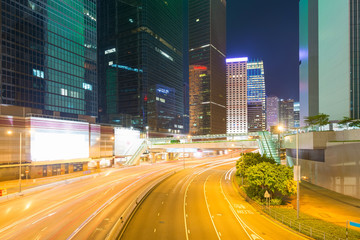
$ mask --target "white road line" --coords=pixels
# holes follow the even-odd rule
[[[222,186],[222,176],[220,179],[220,185],[221,191],[224,196],[226,201],[228,202],[230,210],[231,210],[237,220],[244,230],[246,234],[247,234],[250,239],[260,239],[265,240],[260,236],[244,222],[239,216],[236,212],[234,208],[225,194],[223,189]],[[251,233],[250,233],[246,230],[248,229]]]
[[[209,164],[200,164],[196,166],[201,166],[206,165],[206,167],[205,169],[201,169],[194,172],[191,177],[190,176],[187,182],[189,182],[185,190],[183,202],[183,208],[184,220],[185,232],[186,240],[189,240],[189,235],[188,237],[189,231],[187,225],[187,221],[188,215],[186,214],[186,210],[187,202],[186,204],[187,193],[190,186],[196,177],[205,172],[216,167],[230,164],[228,163],[234,160],[225,159],[227,160],[225,160],[217,161],[213,163]]]
[[[205,190],[206,182],[207,184],[208,178],[212,175],[209,175],[206,179],[203,185],[204,195],[207,208],[208,212],[209,215],[215,231],[218,237],[218,239],[221,239],[221,236],[218,231],[216,227],[213,219],[214,218],[211,214],[209,206],[210,208],[210,205],[208,203]]]

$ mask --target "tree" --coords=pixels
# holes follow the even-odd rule
[[[245,176],[245,173],[249,167],[250,167],[263,162],[269,162],[267,163],[275,164],[276,163],[274,159],[270,157],[267,157],[266,154],[262,155],[259,153],[245,153],[247,154],[242,154],[239,160],[237,161],[236,166],[237,170],[236,174],[241,176]]]
[[[351,127],[353,127],[360,128],[360,120],[354,120],[348,125]]]
[[[304,121],[307,125],[308,126],[312,126],[316,124],[316,120],[315,116],[307,116],[309,117],[305,117]]]
[[[247,192],[251,197],[259,199],[264,199],[264,194],[266,190],[271,194],[272,198],[281,199],[282,201],[285,197],[290,196],[296,193],[296,183],[293,179],[293,172],[291,168],[287,166],[275,164],[272,164],[268,162],[263,162],[256,165],[249,167],[246,173],[248,183]]]
[[[318,124],[320,126],[324,126],[330,123],[329,120],[329,115],[323,113],[319,113],[321,114],[315,116],[316,118],[316,124]]]
[[[321,127],[326,125],[330,123],[329,120],[329,115],[322,113],[319,114],[314,116],[309,116],[304,118],[306,119],[304,120],[307,125],[311,127],[317,125],[319,125]]]
[[[347,117],[343,117],[343,120],[339,121],[338,124],[345,126],[346,126],[347,130],[350,122],[351,123],[354,119]]]

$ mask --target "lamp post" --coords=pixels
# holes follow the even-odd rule
[[[233,153],[234,149],[233,151],[234,144],[231,144],[232,149],[231,150],[231,159],[233,157]]]
[[[19,192],[20,194],[22,189],[21,182],[22,184],[21,180],[22,160],[22,133],[20,130],[19,137],[20,137],[19,142]],[[12,135],[12,131],[10,130],[8,131],[7,132],[8,135]]]
[[[278,155],[281,161],[280,153],[281,145],[281,133],[284,129],[285,128],[281,125],[280,125],[276,128],[278,128],[278,140],[279,144],[278,145]]]
[[[296,169],[297,173],[296,172],[297,178],[297,211],[297,219],[299,219],[299,215],[300,203],[299,199],[300,197],[300,185],[299,187],[300,179],[300,175],[299,158],[299,132],[298,134],[299,129],[296,129],[296,167],[297,165]]]

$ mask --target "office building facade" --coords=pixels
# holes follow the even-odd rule
[[[359,40],[358,33],[360,29],[359,21],[359,0],[340,1],[334,0],[300,0],[299,4],[300,14],[299,44],[300,76],[300,112],[301,124],[304,125],[303,119],[308,116],[312,116],[322,113],[330,115],[330,120],[339,120],[345,117],[360,118],[360,111],[359,86],[360,82],[359,57]]]
[[[300,103],[298,102],[294,102],[294,128],[299,128],[300,126]]]
[[[266,127],[266,103],[265,82],[265,78],[263,60],[254,59],[247,62],[247,99],[248,103],[254,102],[254,104],[250,104],[251,106],[255,104],[257,107],[260,102],[262,106],[262,112],[261,117],[262,119],[260,124],[261,126],[258,131],[265,131]],[[259,125],[258,121],[255,123],[248,122],[249,128],[251,124]]]
[[[247,108],[248,114],[247,118],[248,124],[248,132],[254,132],[263,131],[263,105],[261,101],[252,101],[247,103]]]
[[[70,4],[65,1],[50,0],[46,1],[38,0],[27,1],[23,0],[2,0],[1,5],[1,20],[0,24],[1,32],[1,39],[0,55],[3,61],[0,67],[1,81],[1,104],[26,108],[23,112],[55,116],[78,118],[82,116],[97,117],[97,88],[96,35],[96,0],[83,1],[75,0]]]
[[[106,0],[98,2],[98,32],[99,44],[98,48],[99,68],[99,83],[101,87],[101,97],[100,101],[101,121],[114,124],[118,124],[127,127],[133,127],[144,130],[148,126],[149,131],[164,132],[169,131],[179,133],[183,131],[184,101],[183,60],[183,5],[182,1],[163,1]]]
[[[279,98],[275,96],[270,96],[266,97],[266,112],[267,130],[268,130],[273,126],[278,126],[279,124]]]
[[[286,99],[288,100],[281,99],[279,102],[279,124],[288,130],[294,128],[294,100],[292,99]]]
[[[202,127],[192,125],[195,123],[190,121],[190,129],[201,134],[214,134],[226,132],[226,60],[226,0],[189,0],[189,62],[190,68],[195,68],[198,66],[206,67],[207,77],[203,77],[203,88],[201,93],[203,101],[201,104],[200,115],[204,121]],[[189,84],[191,87],[192,81],[197,81],[197,79],[192,79],[192,74],[189,74]],[[190,111],[190,119],[194,119],[192,116]],[[193,103],[190,101],[190,108]]]
[[[227,67],[226,89],[227,109],[227,117],[226,121],[227,129],[227,133],[247,133],[248,129],[247,120],[248,109],[247,108],[247,65],[248,57],[242,58],[230,58],[226,59]]]

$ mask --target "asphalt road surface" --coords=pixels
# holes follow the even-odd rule
[[[170,164],[159,164],[119,169],[114,169],[100,175],[95,175],[89,179],[59,185],[53,188],[25,195],[16,199],[7,201],[0,203],[0,240],[11,239],[33,239],[37,240],[42,239],[105,239],[107,234],[129,204],[136,199],[143,190],[150,184],[158,178],[167,173],[181,168],[182,164],[178,162]]]
[[[200,164],[196,166],[189,167],[185,170],[177,173],[160,184],[147,198],[132,218],[121,237],[121,239],[134,239],[138,240],[145,239],[169,239],[173,240],[178,239],[184,240],[199,239],[250,239],[254,240],[259,239],[304,239],[304,238],[289,230],[273,222],[258,212],[241,197],[235,190],[233,184],[232,177],[234,169],[235,159],[213,161],[208,164]]]

